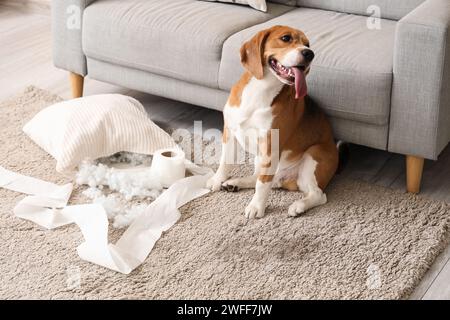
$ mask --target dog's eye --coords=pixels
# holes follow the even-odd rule
[[[310,44],[308,43],[304,44],[306,47],[310,48]]]
[[[280,38],[283,42],[290,42],[292,39],[291,35],[285,35]]]

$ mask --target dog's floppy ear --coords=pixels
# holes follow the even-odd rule
[[[264,73],[264,63],[263,59],[265,43],[270,32],[269,30],[263,30],[258,32],[254,37],[245,43],[243,45],[240,50],[241,63],[253,76],[259,80],[263,79]]]

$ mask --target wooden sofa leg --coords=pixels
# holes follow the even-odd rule
[[[407,182],[406,180],[407,187],[407,191],[411,193],[419,193],[420,189],[422,175],[424,163],[424,158],[407,155],[406,158],[406,172]]]
[[[74,98],[78,98],[83,96],[84,77],[78,74],[71,72],[70,73],[70,80],[72,96]]]

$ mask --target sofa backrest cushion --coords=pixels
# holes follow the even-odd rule
[[[378,13],[374,11],[378,8],[382,18],[397,20],[400,19],[426,0],[297,0],[297,6],[314,8],[349,13],[354,14],[371,16]]]

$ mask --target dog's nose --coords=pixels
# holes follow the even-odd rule
[[[309,49],[305,49],[301,51],[301,52],[304,57],[306,61],[310,62],[314,59],[314,55],[315,56],[313,51]]]

